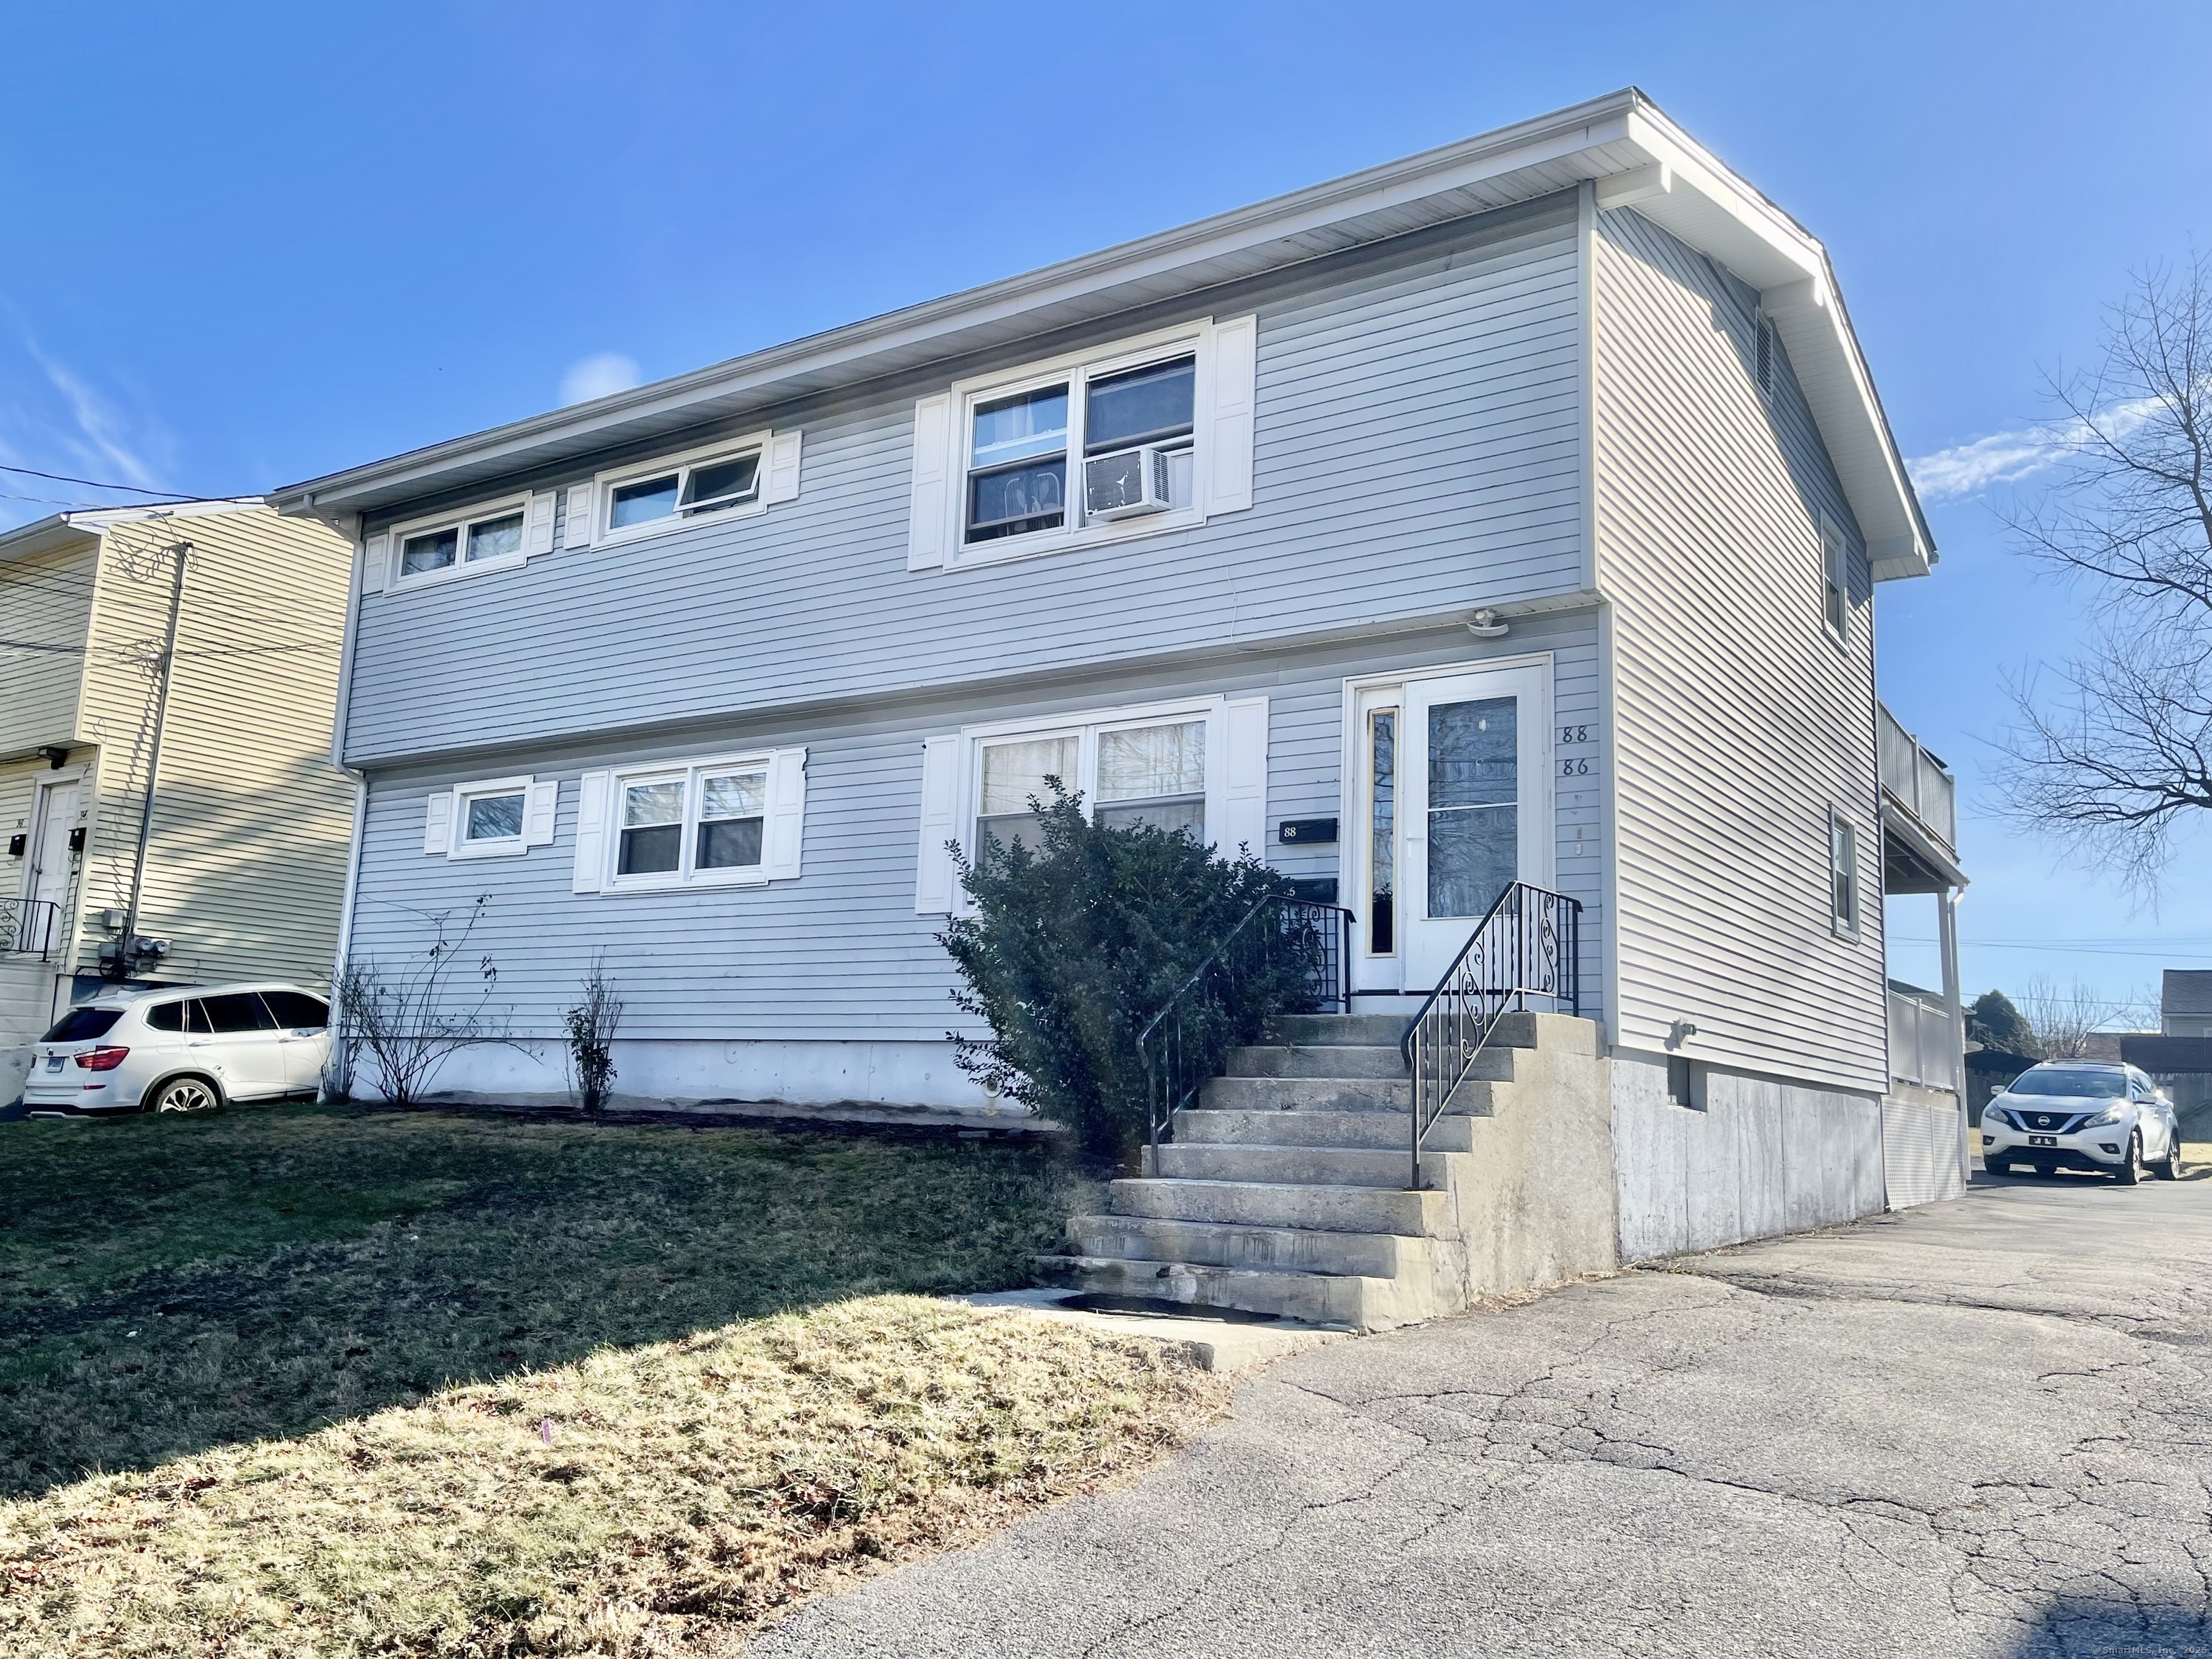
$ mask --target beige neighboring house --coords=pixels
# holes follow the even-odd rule
[[[30,1044],[66,1006],[121,979],[140,986],[277,976],[319,985],[329,975],[348,866],[354,785],[331,761],[330,744],[351,549],[314,521],[282,518],[258,499],[61,514],[0,535],[0,1106],[19,1098]],[[162,696],[173,605],[174,658]],[[152,812],[145,811],[149,768],[155,768]]]

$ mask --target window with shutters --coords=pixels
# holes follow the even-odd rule
[[[424,851],[459,859],[523,855],[532,848],[551,842],[558,799],[559,782],[522,776],[468,782],[434,794],[428,799]]]
[[[1249,505],[1254,319],[1217,324],[1211,319],[959,384],[917,404],[910,568],[979,563],[1179,528]]]
[[[588,484],[570,490],[564,544],[618,543],[664,533],[691,525],[752,516],[796,494],[799,433],[761,432],[601,472]]]
[[[519,568],[532,555],[550,548],[554,497],[525,492],[434,517],[421,518],[394,525],[376,537],[371,556],[380,553],[388,562],[382,586],[393,591],[431,585],[455,578]]]
[[[580,815],[576,880],[577,890],[616,891],[757,884],[797,875],[803,816],[803,749],[669,762],[586,775]]]
[[[933,914],[957,907],[949,842],[973,854],[987,841],[1035,846],[1037,820],[1031,801],[1049,799],[1049,778],[1082,796],[1097,823],[1185,831],[1231,857],[1240,844],[1261,851],[1266,818],[1267,704],[1265,699],[1213,699],[1093,712],[1046,722],[993,724],[926,743],[921,860],[917,908]]]

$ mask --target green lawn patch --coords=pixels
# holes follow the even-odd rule
[[[1024,1283],[1030,1254],[1056,1246],[1081,1184],[1039,1146],[295,1107],[198,1119],[15,1124],[0,1130],[0,1652],[38,1656],[711,1652],[811,1589],[1094,1484],[1156,1453],[1221,1407],[1220,1388],[1146,1344],[1109,1342],[1047,1322],[901,1296]]]

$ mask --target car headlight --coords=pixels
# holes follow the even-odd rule
[[[1983,1115],[1984,1125],[1992,1124],[2008,1127],[2016,1127],[2006,1109],[1991,1105],[1985,1107]]]
[[[2084,1129],[2092,1129],[2112,1126],[2121,1122],[2125,1114],[2125,1108],[2116,1105],[2106,1109],[2082,1126]]]

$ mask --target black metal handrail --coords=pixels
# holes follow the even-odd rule
[[[1421,1155],[1426,1134],[1443,1114],[1506,1012],[1526,1008],[1530,996],[1549,999],[1553,1009],[1579,1014],[1579,901],[1518,880],[1507,885],[1414,1016],[1401,1044],[1412,1077],[1411,1188],[1422,1188]]]
[[[35,955],[43,962],[50,958],[58,929],[60,906],[57,902],[22,898],[0,898],[0,954],[14,956]]]
[[[1226,1048],[1248,1035],[1230,1029],[1223,994],[1287,948],[1304,958],[1305,998],[1313,1011],[1349,1012],[1352,913],[1340,905],[1285,897],[1268,897],[1255,903],[1140,1030],[1136,1044],[1146,1079],[1152,1172],[1157,1172],[1158,1147],[1171,1136],[1174,1115],[1188,1104],[1212,1076]]]

